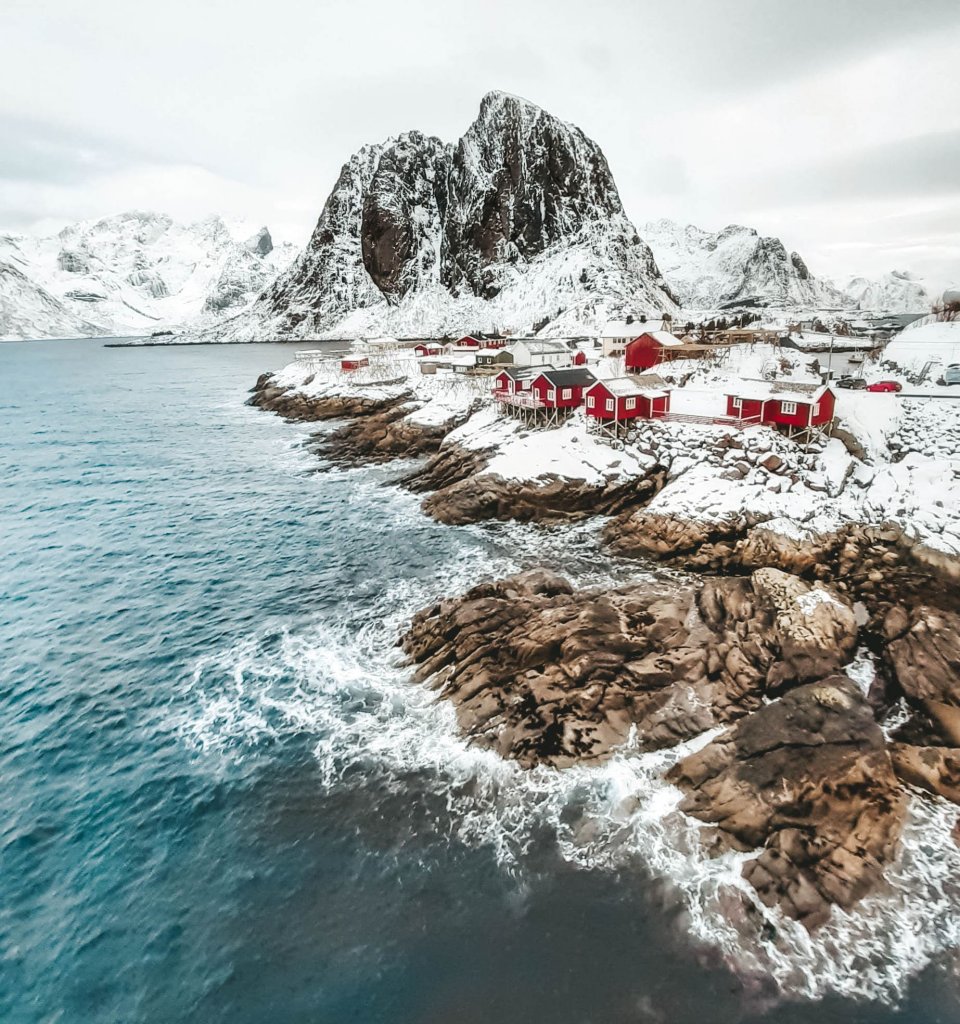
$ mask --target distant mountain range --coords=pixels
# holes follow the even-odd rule
[[[484,96],[477,118],[455,145],[413,131],[361,149],[344,164],[306,248],[297,255],[293,245],[274,246],[269,231],[230,227],[218,216],[184,226],[161,214],[135,212],[70,226],[47,238],[0,234],[0,337],[143,334],[176,329],[214,340],[433,335],[469,330],[515,330],[555,335],[595,332],[605,320],[630,314],[710,310],[744,303],[792,310],[834,308],[923,313],[932,301],[921,281],[902,271],[875,281],[853,278],[844,289],[813,275],[798,252],[788,252],[781,241],[736,224],[715,233],[665,220],[648,222],[639,233],[627,216],[603,152],[582,131],[523,99],[498,91]]]
[[[248,305],[296,255],[296,248],[289,244],[275,246],[267,227],[254,232],[240,224],[229,227],[219,216],[181,225],[162,213],[129,212],[95,221],[72,224],[53,236],[0,235],[0,337],[53,337],[95,335],[140,335],[166,329],[202,329]]]

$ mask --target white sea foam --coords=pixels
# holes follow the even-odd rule
[[[458,732],[452,707],[415,684],[394,643],[410,615],[443,593],[457,593],[481,579],[499,576],[526,565],[532,550],[547,564],[559,565],[580,584],[641,579],[645,569],[596,556],[596,524],[545,532],[512,524],[508,532],[494,525],[467,529],[490,540],[497,553],[467,544],[437,583],[410,579],[391,584],[371,608],[369,595],[344,617],[285,627],[280,623],[199,661],[192,672],[192,710],[180,723],[181,734],[204,758],[245,760],[264,743],[295,733],[312,738],[323,786],[333,788],[357,768],[393,789],[427,786],[446,797],[446,817],[436,828],[466,843],[489,845],[505,869],[520,873],[535,837],[548,829],[565,859],[591,870],[641,869],[664,881],[685,910],[683,919],[692,942],[714,948],[738,971],[773,977],[786,997],[815,999],[828,993],[897,1002],[910,978],[938,954],[960,944],[960,851],[950,837],[957,808],[929,797],[912,797],[899,860],[887,873],[887,886],[847,914],[839,911],[811,937],[802,926],[763,906],[740,872],[749,854],[713,854],[701,840],[700,824],[679,811],[680,792],[663,782],[663,775],[676,760],[711,740],[713,733],[668,751],[640,753],[631,741],[604,765],[525,771],[488,751],[469,746]],[[415,497],[390,492],[398,522],[410,514]],[[869,658],[861,651],[859,683],[868,686]],[[359,488],[379,486],[373,478],[354,475],[351,482]]]

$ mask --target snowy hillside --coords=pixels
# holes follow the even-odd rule
[[[892,271],[875,280],[859,277],[852,278],[843,289],[851,298],[859,309],[884,313],[889,312],[919,313],[929,310],[933,303],[933,299],[926,285],[921,278],[906,271]]]
[[[207,324],[250,303],[293,258],[296,249],[289,243],[275,248],[266,227],[257,232],[239,225],[231,228],[218,216],[192,224],[179,224],[163,214],[130,212],[96,221],[69,225],[53,236],[0,235],[0,259],[21,275],[6,275],[0,337],[11,338],[96,334],[108,335],[139,334],[200,323]]]
[[[788,253],[780,239],[760,236],[753,228],[731,225],[716,233],[707,232],[693,225],[681,225],[666,218],[645,224],[641,230],[666,280],[682,305],[689,309],[716,309],[728,303],[755,299],[766,305],[778,307],[802,306],[814,308],[837,307],[851,304],[833,285],[812,275],[798,253]]]
[[[212,333],[223,339],[249,340],[265,337],[303,337],[454,332],[469,329],[544,329],[545,334],[592,331],[614,314],[675,309],[675,303],[649,249],[627,217],[603,152],[579,130],[521,98],[494,91],[483,98],[477,119],[454,147],[415,131],[360,150],[344,166],[305,251],[251,308]]]
[[[20,270],[8,262],[0,261],[0,339],[80,337],[101,334],[100,328],[71,311],[55,297],[33,282]]]

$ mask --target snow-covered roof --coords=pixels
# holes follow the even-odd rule
[[[515,344],[523,344],[531,354],[542,354],[565,353],[569,351],[568,346],[563,341],[532,339],[519,341]],[[510,347],[515,349],[516,345]]]
[[[451,357],[450,361],[451,365],[464,366],[472,366],[476,365],[476,353],[466,353]]]
[[[643,395],[645,388],[637,383],[637,379],[629,377],[619,377],[602,380],[598,380],[595,384],[604,386],[609,393],[617,397],[638,396]]]
[[[757,401],[784,400],[812,404],[819,400],[827,389],[827,385],[785,381],[743,380],[736,388],[729,387],[725,393],[730,396]]]
[[[665,329],[665,321],[660,319],[642,322],[635,320],[629,323],[625,321],[609,321],[605,324],[599,336],[606,338],[634,338],[643,333]]]
[[[646,336],[651,338],[663,347],[671,347],[680,346],[686,344],[682,339],[678,338],[668,331],[660,330],[643,330],[636,336]]]
[[[497,376],[504,373],[514,380],[532,378],[539,375],[541,372],[553,370],[552,366],[525,366],[505,365]]]
[[[661,391],[666,388],[666,383],[660,375],[656,374],[647,374],[645,375],[633,375],[631,379],[640,387]]]

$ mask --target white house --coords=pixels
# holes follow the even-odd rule
[[[513,343],[508,349],[513,357],[513,366],[550,366],[556,370],[573,365],[573,360],[576,353],[565,342],[553,340],[523,339]]]
[[[628,342],[645,333],[664,331],[668,332],[672,329],[670,323],[661,319],[647,319],[643,321],[634,319],[629,322],[625,321],[610,321],[605,324],[600,335],[603,357],[617,357],[623,355]]]

